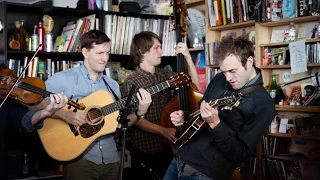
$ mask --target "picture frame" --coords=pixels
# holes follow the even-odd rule
[[[272,49],[271,54],[271,60],[270,65],[283,65],[285,64],[286,56],[286,48],[275,48],[277,49]]]
[[[288,98],[289,99],[296,101],[296,102],[299,101],[301,94],[301,86],[294,86],[292,89]]]

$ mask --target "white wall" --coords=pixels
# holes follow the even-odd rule
[[[71,8],[76,8],[76,3],[77,5],[78,0],[53,0],[53,6],[60,7],[65,7],[69,6]]]

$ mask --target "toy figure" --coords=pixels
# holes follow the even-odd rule
[[[316,26],[312,29],[311,33],[312,31],[312,35],[311,38],[315,38],[316,36],[316,34],[318,30],[317,25],[314,25]]]
[[[19,42],[20,43],[20,47],[13,47],[9,45],[12,49],[17,49],[26,50],[27,46],[28,36],[28,34],[24,27],[21,25],[21,21],[16,21],[15,23],[15,27],[12,31],[11,37],[11,41],[14,41],[15,40]],[[11,42],[9,43],[13,44]]]

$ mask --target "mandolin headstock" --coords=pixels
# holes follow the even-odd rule
[[[240,103],[242,99],[242,94],[240,93],[234,93],[229,96],[226,96],[222,98],[217,99],[213,101],[212,101],[210,105],[212,106],[216,106],[220,108],[222,109],[220,110],[232,110],[233,107],[237,107]]]

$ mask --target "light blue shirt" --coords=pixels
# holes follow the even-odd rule
[[[45,82],[47,91],[54,93],[58,93],[63,92],[69,99],[73,94],[73,100],[80,99],[85,97],[96,91],[101,89],[109,91],[112,94],[102,78],[104,78],[115,93],[120,99],[120,91],[118,83],[112,79],[106,76],[101,73],[99,75],[98,81],[94,82],[90,77],[89,74],[84,65],[56,73]],[[82,157],[94,163],[99,164],[107,164],[117,162],[120,160],[115,141],[113,135],[106,135],[99,138],[89,146],[89,148],[83,153]]]

